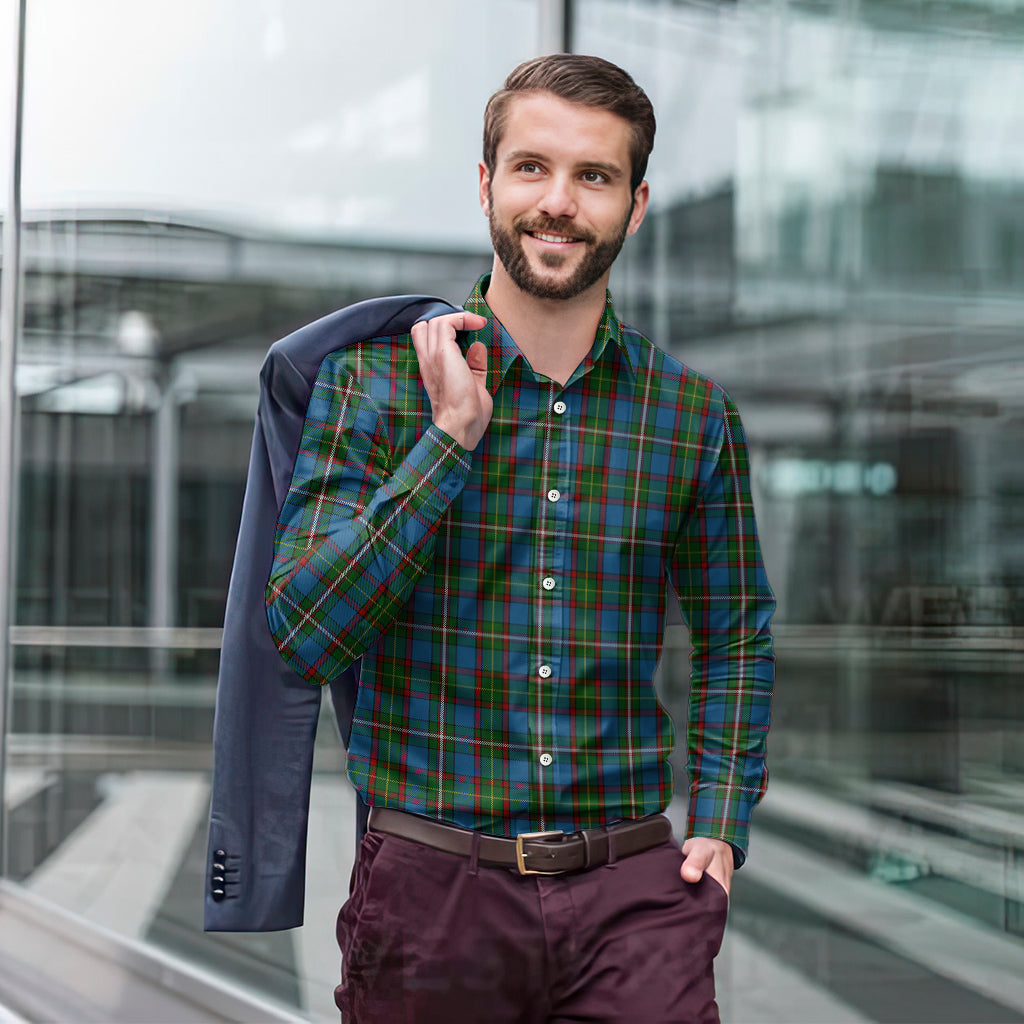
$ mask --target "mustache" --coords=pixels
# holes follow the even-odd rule
[[[581,229],[568,220],[543,218],[531,220],[525,217],[514,219],[513,226],[519,233],[540,233],[562,235],[575,240],[593,244],[595,238],[591,233]]]

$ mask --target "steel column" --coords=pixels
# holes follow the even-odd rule
[[[16,350],[21,318],[21,156],[26,10],[27,0],[19,0],[15,7],[16,17],[10,176],[8,207],[4,220],[2,278],[0,282],[0,874],[5,875],[7,868],[7,817],[4,797],[6,780],[7,736],[10,725],[10,700],[12,599],[14,584],[17,455],[16,448],[18,405],[15,381]]]
[[[572,0],[538,0],[538,53],[571,52]]]

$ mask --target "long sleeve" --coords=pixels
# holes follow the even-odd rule
[[[469,456],[453,439],[432,424],[396,466],[379,412],[353,376],[328,357],[321,368],[312,393],[290,486],[277,523],[273,565],[266,590],[268,623],[276,646],[293,669],[310,682],[326,683],[366,652],[395,618],[430,561],[438,525],[467,480],[470,469]]]
[[[775,604],[762,563],[750,490],[748,453],[738,414],[729,397],[722,392],[722,415],[715,425],[719,430],[717,454],[710,463],[701,495],[674,552],[672,574],[693,646],[688,731],[688,767],[690,779],[688,834],[723,839],[733,845],[739,863],[745,858],[751,812],[766,789],[765,745],[774,677],[774,659],[770,622]]]

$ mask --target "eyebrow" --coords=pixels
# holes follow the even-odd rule
[[[616,164],[599,161],[581,161],[576,164],[578,169],[593,170],[603,173],[611,179],[617,179],[625,177],[625,170]],[[532,160],[544,163],[548,161],[544,155],[533,151],[518,150],[510,152],[506,155],[503,162],[507,164],[519,162],[526,160]]]

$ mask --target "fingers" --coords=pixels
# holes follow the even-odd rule
[[[713,851],[702,848],[688,852],[684,843],[683,850],[685,859],[681,867],[681,876],[685,881],[693,883],[699,882],[706,870],[713,860]]]
[[[487,318],[468,312],[460,311],[416,323],[412,329],[412,339],[419,365],[420,377],[430,402],[433,423],[469,450],[475,449],[491,418],[493,403],[486,386],[487,354],[484,343],[475,341],[464,356],[456,337],[458,330],[478,330],[487,324]]]
[[[474,331],[482,329],[488,322],[486,317],[466,311],[459,311],[429,319],[420,321],[413,325],[412,334],[414,341],[453,339],[457,331]]]
[[[411,331],[412,341],[421,366],[439,366],[445,364],[457,349],[456,343],[456,332],[464,330],[479,330],[489,322],[485,317],[465,311],[460,311],[415,323]],[[431,382],[427,381],[429,392]]]
[[[488,322],[487,317],[469,312],[463,312],[463,325],[457,329],[473,331],[479,330],[486,326]]]
[[[485,374],[487,369],[487,350],[485,345],[478,341],[473,343],[467,353],[467,362],[471,370],[478,374],[483,373]]]
[[[411,331],[413,345],[420,363],[421,372],[428,391],[433,396],[437,373],[458,373],[457,364],[461,363],[464,371],[466,362],[456,341],[457,332],[463,330],[478,330],[487,324],[487,318],[468,312],[461,311],[415,323]],[[486,348],[482,343],[476,342],[470,348],[476,352],[470,367],[478,376],[481,369],[486,369]]]
[[[685,859],[680,868],[680,874],[684,881],[691,883],[699,882],[706,871],[729,893],[733,871],[733,859],[732,848],[724,841],[703,837],[690,837],[681,848]]]

